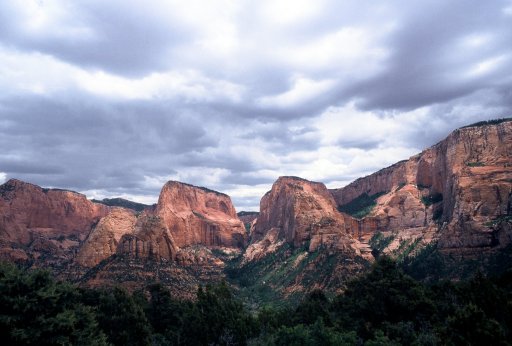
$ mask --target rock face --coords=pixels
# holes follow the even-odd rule
[[[333,248],[345,253],[354,255],[360,255],[358,242],[351,237],[352,218],[337,211],[335,202],[324,184],[309,181],[295,177],[280,177],[273,185],[272,189],[263,197],[260,203],[260,213],[251,230],[251,244],[246,252],[246,259],[250,260],[260,257],[275,247],[277,242],[283,241],[296,247],[302,247],[309,244],[308,249],[311,253],[320,247]]]
[[[138,259],[148,259],[172,261],[184,258],[180,253],[182,249],[195,245],[200,245],[211,248],[219,247],[236,248],[241,248],[245,246],[247,237],[243,224],[238,218],[229,196],[218,192],[175,181],[169,181],[162,189],[157,206],[154,210],[148,209],[137,218],[134,213],[128,210],[118,208],[106,217],[102,219],[82,248],[77,258],[78,262],[84,266],[93,266],[115,253]]]
[[[229,196],[218,192],[174,181],[170,181],[163,186],[155,213],[162,221],[163,225],[169,230],[177,247],[184,247],[197,244],[201,244],[210,247],[234,247],[241,248],[245,246],[246,240],[246,232],[243,224],[238,218]]]
[[[142,215],[137,221],[133,228],[133,232],[123,235],[116,252],[121,255],[127,255],[134,258],[141,259],[165,260],[170,261],[174,260],[179,249],[176,244],[169,230],[158,216],[150,215]]]
[[[86,240],[78,253],[76,260],[78,264],[87,267],[93,267],[103,260],[116,253],[120,241],[123,235],[132,233],[134,229],[137,219],[134,212],[128,209],[120,208],[115,207],[107,216],[102,218]]]
[[[75,192],[55,189],[44,189],[38,186],[13,179],[0,186],[0,241],[2,245],[2,257],[25,260],[32,256],[37,256],[42,250],[54,254],[59,251],[74,248],[87,236],[93,225],[109,212],[109,207],[91,202],[83,195]]]
[[[361,227],[378,231],[388,231],[421,230],[427,237],[438,239],[438,246],[446,251],[469,251],[484,248],[503,247],[511,243],[509,231],[510,227],[505,225],[511,216],[512,176],[512,121],[506,121],[501,123],[467,127],[456,130],[444,140],[419,154],[373,174],[355,181],[342,189],[330,190],[339,206],[345,205],[364,193],[371,195],[381,192],[387,193],[376,201],[377,205],[369,216],[360,221]]]

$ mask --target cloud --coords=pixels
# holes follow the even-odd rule
[[[442,103],[462,97],[492,85],[497,77],[511,68],[512,51],[509,47],[512,37],[510,31],[504,31],[505,27],[510,25],[510,20],[500,15],[500,8],[495,3],[454,1],[452,2],[436,2],[434,6],[427,2],[421,4],[405,18],[388,43],[390,54],[385,64],[388,65],[380,73],[352,86],[346,93],[359,97],[358,106],[365,109],[390,109],[409,110],[432,104]]]
[[[22,3],[9,1],[0,3],[0,179],[20,178],[42,185],[79,190],[97,198],[123,196],[147,203],[155,202],[161,187],[170,178],[230,193],[237,207],[255,210],[262,195],[280,175],[296,175],[337,187],[416,153],[442,139],[455,128],[484,119],[511,116],[512,98],[512,42],[510,1],[420,1],[408,4],[401,1],[263,1],[199,0],[179,1],[149,0],[144,2],[36,0]]]

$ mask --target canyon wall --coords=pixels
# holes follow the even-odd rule
[[[278,247],[282,243],[286,242],[296,248],[307,246],[308,251],[314,251],[320,248],[333,248],[352,256],[361,255],[359,243],[351,237],[352,218],[337,211],[335,202],[324,184],[310,181],[295,177],[280,177],[273,185],[271,190],[260,201],[260,213],[251,229],[251,244],[246,251],[246,260],[251,260],[255,258],[259,258]]]
[[[115,253],[139,259],[148,259],[172,261],[183,256],[178,256],[180,249],[195,245],[210,247],[244,248],[247,237],[244,225],[238,218],[229,196],[212,190],[174,181],[169,181],[163,186],[155,210],[147,209],[136,217],[133,211],[117,209],[101,221],[84,244],[78,256],[78,263],[84,266],[93,266]]]
[[[454,131],[446,139],[417,155],[363,178],[358,179],[344,188],[330,190],[338,205],[345,205],[364,193],[371,195],[378,193],[386,193],[377,199],[376,206],[369,215],[360,222],[362,228],[373,229],[370,233],[377,231],[396,231],[421,228],[431,233],[435,231],[435,236],[441,249],[454,250],[488,247],[505,246],[511,243],[510,235],[502,221],[508,219],[511,214],[510,210],[512,186],[512,121],[506,121],[501,123],[466,127]]]
[[[0,186],[0,255],[5,258],[17,260],[29,260],[28,252],[37,257],[43,252],[47,251],[51,255],[69,255],[72,248],[76,248],[100,219],[109,213],[110,207],[90,202],[84,195],[75,192],[56,189],[44,189],[38,186],[12,179]]]

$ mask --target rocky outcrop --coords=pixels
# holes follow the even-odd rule
[[[368,217],[359,222],[368,229],[370,223],[375,227],[375,231],[401,231],[421,228],[427,233],[432,233],[433,228],[440,248],[449,251],[461,251],[474,249],[505,246],[511,243],[504,228],[505,224],[496,221],[505,219],[511,215],[510,209],[512,186],[512,121],[506,121],[496,124],[487,124],[462,128],[453,132],[444,140],[421,153],[371,175],[357,180],[343,188],[330,191],[339,206],[345,205],[364,193],[369,195],[385,192],[386,194],[378,198],[376,206]]]
[[[276,247],[276,242],[283,241],[296,247],[307,246],[309,251],[314,251],[321,247],[328,248],[334,248],[341,252],[355,256],[360,254],[358,242],[352,238],[351,233],[352,218],[337,211],[335,202],[324,184],[309,181],[295,177],[280,177],[273,185],[271,190],[260,201],[260,213],[251,230],[251,244],[246,252],[246,261],[261,257],[261,255]]]
[[[218,192],[170,180],[162,189],[155,213],[161,220],[163,225],[168,229],[174,240],[177,247],[184,247],[199,244],[209,247],[230,247],[241,248],[245,246],[247,237],[243,223],[238,218],[229,196]]]
[[[119,207],[112,207],[89,201],[84,195],[69,191],[54,189],[45,189],[35,185],[16,180],[11,180],[0,186],[0,256],[7,259],[24,261],[41,259],[38,265],[46,265],[50,257],[56,260],[71,261],[82,267],[93,267],[114,254],[118,254],[139,259],[155,259],[173,261],[180,259],[184,263],[189,263],[192,259],[201,257],[182,254],[178,256],[179,251],[193,245],[200,245],[209,248],[241,248],[245,247],[247,235],[243,224],[238,218],[228,195],[178,182],[169,182],[163,187],[157,207],[147,208],[140,214],[130,209]]]
[[[93,267],[105,259],[116,253],[118,246],[123,235],[133,233],[137,219],[134,212],[132,210],[116,207],[106,216],[102,218],[90,234],[82,246],[75,261],[79,264],[86,267]]]
[[[238,218],[229,196],[209,189],[197,187],[180,182],[170,181],[163,186],[158,203],[154,209],[146,209],[137,219],[132,212],[125,209],[118,209],[101,220],[83,247],[77,259],[80,264],[86,266],[93,266],[115,253],[137,259],[146,259],[172,261],[187,263],[197,257],[199,262],[201,257],[185,255],[181,250],[194,245],[200,245],[210,248],[241,248],[245,246],[246,240],[246,232],[243,224]]]
[[[141,259],[166,260],[170,261],[174,260],[179,249],[176,244],[171,233],[160,217],[152,215],[142,215],[135,224],[133,232],[123,235],[120,241],[116,252],[121,255],[127,255],[134,258]]]
[[[0,242],[2,246],[1,253],[3,257],[21,259],[26,259],[31,256],[36,256],[43,251],[53,254],[77,247],[80,241],[86,238],[92,227],[104,216],[108,214],[110,207],[90,202],[84,195],[70,191],[55,189],[44,189],[38,186],[12,179],[0,186]]]

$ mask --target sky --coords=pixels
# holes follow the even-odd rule
[[[395,1],[362,0],[348,1],[332,0],[143,0],[5,0],[0,2],[0,183],[12,177],[47,187],[58,187],[82,192],[90,198],[122,197],[148,204],[155,203],[162,185],[171,179],[229,193],[237,210],[258,210],[260,198],[280,175],[292,175],[323,182],[334,189],[415,154],[443,139],[454,129],[478,121],[512,116],[512,1],[451,0]]]

